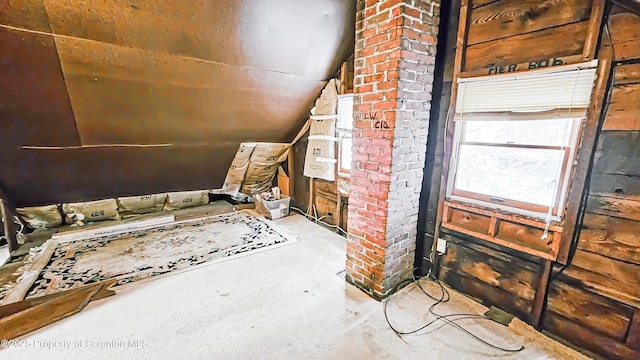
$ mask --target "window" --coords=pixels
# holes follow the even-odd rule
[[[353,97],[352,93],[347,95],[340,95],[338,98],[338,118],[336,126],[336,129],[338,141],[338,174],[344,177],[348,177],[351,169],[352,151],[352,140],[353,118]]]
[[[455,128],[447,189],[447,199],[503,210],[517,214],[550,220],[560,220],[563,214],[574,160],[594,81],[596,61],[589,63],[551,68],[523,73],[460,79],[456,101]]]

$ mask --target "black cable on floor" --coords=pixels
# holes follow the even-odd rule
[[[483,315],[476,314],[458,313],[443,315],[437,314],[434,309],[439,304],[447,302],[451,299],[449,292],[437,278],[429,279],[439,285],[441,292],[439,297],[433,296],[423,288],[418,279],[412,275],[412,277],[401,282],[395,286],[391,294],[383,302],[383,310],[386,321],[392,330],[399,336],[413,334],[425,329],[438,321],[444,322],[444,325],[451,325],[484,345],[499,351],[514,353],[522,351],[525,347],[523,346],[517,349],[508,349],[492,344],[487,341],[482,339],[456,322],[465,319],[472,319],[493,320]],[[395,328],[390,321],[387,312],[387,307],[393,295],[403,286],[408,283],[414,283],[423,293],[436,302],[429,307],[429,312],[437,318],[414,330],[408,331],[401,331]],[[454,317],[458,318],[450,319]]]
[[[466,313],[457,313],[445,315],[436,314],[434,310],[437,305],[448,302],[451,298],[448,291],[436,277],[431,280],[439,285],[441,290],[441,296],[438,298],[428,293],[421,285],[418,278],[414,277],[415,269],[412,272],[412,277],[401,282],[395,286],[391,294],[383,302],[383,310],[385,319],[390,327],[398,336],[414,334],[425,329],[431,325],[440,321],[444,322],[444,325],[450,325],[458,329],[472,338],[489,347],[504,352],[514,353],[522,351],[525,347],[523,346],[517,349],[507,349],[492,344],[482,339],[455,322],[457,321],[471,319],[493,320],[483,315]],[[387,312],[387,306],[392,296],[404,285],[412,282],[427,296],[436,302],[429,307],[429,312],[437,318],[415,330],[405,332],[397,330],[390,322]],[[333,228],[337,228],[346,234],[342,229],[334,225],[329,224],[314,216],[310,215],[295,207],[291,207],[292,210],[298,212],[309,219],[322,224]],[[453,317],[459,317],[452,320],[448,319]]]

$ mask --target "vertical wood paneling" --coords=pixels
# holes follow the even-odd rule
[[[640,355],[636,344],[640,337],[637,317],[640,304],[640,237],[640,181],[640,136],[637,95],[640,91],[640,67],[634,63],[616,67],[612,101],[598,141],[593,166],[589,168],[595,138],[607,89],[609,71],[614,59],[606,38],[600,39],[604,45],[597,50],[604,1],[589,1],[473,1],[471,8],[463,8],[462,14],[471,13],[470,23],[460,22],[463,31],[468,24],[468,32],[458,36],[458,45],[468,42],[465,52],[457,56],[458,61],[449,72],[453,77],[453,93],[455,97],[457,71],[465,71],[464,76],[484,75],[487,67],[523,63],[556,57],[572,56],[567,61],[587,60],[598,50],[600,69],[595,92],[589,112],[589,131],[583,133],[583,151],[578,155],[579,168],[574,176],[577,185],[569,200],[569,204],[580,204],[586,178],[591,177],[587,207],[577,252],[568,268],[550,284],[547,308],[543,315],[543,328],[577,345],[612,359],[637,359]],[[502,307],[523,318],[535,321],[535,307],[532,296],[544,273],[536,263],[528,279],[509,265],[505,269],[505,253],[447,235],[451,241],[448,255],[443,256],[441,277],[455,288],[491,304]],[[640,58],[638,15],[618,12],[609,19],[616,60]],[[565,238],[570,238],[574,225],[568,220]],[[461,213],[453,220],[459,223],[469,220]],[[444,182],[447,174],[448,152],[444,159]],[[449,127],[447,141],[451,141],[451,131]],[[513,280],[522,283],[514,287]],[[568,254],[568,241],[564,250]]]
[[[548,2],[542,2],[538,0],[501,0],[472,10],[470,25],[468,35],[468,44],[471,45],[483,42],[560,26],[590,19],[592,0],[568,0]]]

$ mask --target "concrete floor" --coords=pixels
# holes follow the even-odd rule
[[[459,322],[479,336],[500,346],[514,348],[524,345],[526,349],[520,353],[508,354],[488,348],[449,326],[418,335],[400,338],[386,325],[382,310],[382,305],[348,284],[336,274],[345,268],[345,239],[295,214],[275,222],[301,240],[294,244],[216,264],[120,290],[116,296],[92,303],[80,313],[20,338],[13,346],[0,351],[0,359],[315,359],[476,359],[491,358],[528,359],[586,359],[582,355],[548,338],[516,319],[507,327],[489,321],[467,320]],[[395,325],[402,329],[411,329],[432,319],[427,310],[432,301],[410,285],[393,298],[389,313]],[[436,308],[440,314],[470,312],[481,314],[486,308],[459,294],[452,292],[452,301]]]

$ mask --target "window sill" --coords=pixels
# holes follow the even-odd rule
[[[445,201],[442,227],[500,245],[518,251],[542,258],[554,261],[558,259],[563,227],[557,224],[552,224],[549,228],[547,238],[542,239],[545,227],[545,222],[530,219],[517,215],[503,213],[453,201]]]

